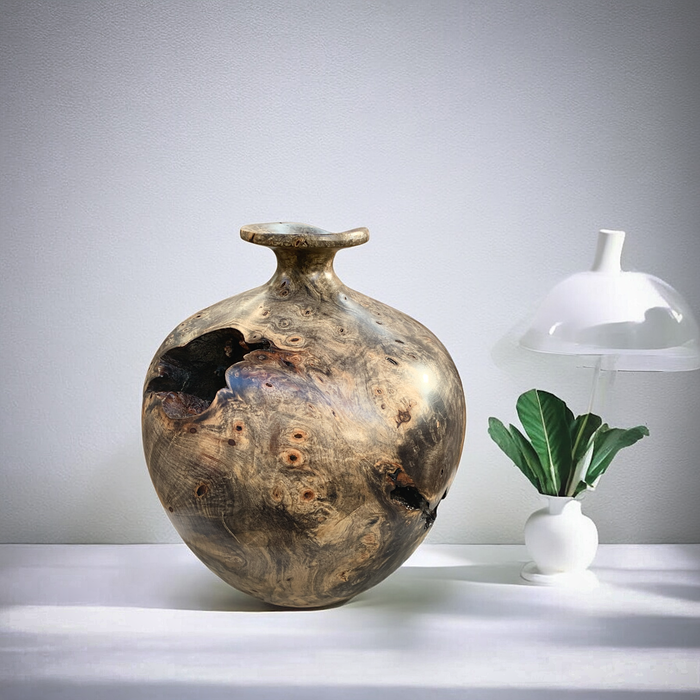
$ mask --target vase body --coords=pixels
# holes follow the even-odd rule
[[[426,536],[458,468],[466,425],[466,408],[460,379],[450,356],[436,337],[414,319],[343,285],[332,268],[336,251],[368,240],[366,228],[335,234],[299,224],[263,224],[244,227],[240,235],[247,241],[271,247],[277,256],[277,271],[268,283],[213,305],[184,321],[168,336],[153,358],[145,381],[142,418],[144,447],[149,471],[161,503],[182,539],[210,569],[236,588],[278,606],[317,607],[339,603],[378,583],[403,563]]]
[[[593,521],[582,513],[580,501],[567,497],[544,496],[547,500],[547,506],[531,515],[525,525],[525,544],[540,573],[546,575],[579,573],[585,571],[591,564],[596,554],[598,543],[597,529]]]

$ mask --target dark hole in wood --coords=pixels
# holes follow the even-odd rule
[[[207,485],[203,483],[198,486],[195,493],[197,497],[203,497],[208,491],[208,487]]]
[[[185,346],[174,348],[163,355],[159,363],[160,376],[153,379],[147,387],[147,391],[172,394],[163,406],[170,418],[181,418],[193,414],[193,407],[200,413],[210,405],[219,390],[226,386],[225,373],[230,366],[239,362],[251,351],[270,348],[270,343],[263,338],[260,343],[247,344],[242,333],[233,327],[207,333],[193,340]]]
[[[410,510],[420,511],[424,519],[424,526],[426,530],[431,527],[436,518],[437,512],[437,508],[430,510],[430,506],[427,500],[413,484],[399,483],[406,480],[406,475],[401,475],[401,470],[398,470],[392,474],[389,474],[389,478],[396,484],[389,494],[391,499],[406,508]]]
[[[426,500],[414,486],[397,486],[391,491],[390,495],[392,499],[399,502],[406,507],[412,510],[422,510],[427,504]]]

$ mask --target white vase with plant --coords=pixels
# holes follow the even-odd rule
[[[588,413],[575,417],[564,401],[549,392],[533,389],[521,395],[516,402],[516,410],[527,437],[516,427],[510,424],[507,429],[498,418],[489,418],[489,435],[547,500],[547,507],[532,514],[525,525],[525,543],[533,561],[525,566],[521,575],[528,581],[550,585],[563,583],[594,584],[597,580],[588,569],[596,553],[598,536],[595,524],[581,512],[580,497],[587,491],[593,490],[619,450],[633,444],[650,433],[644,425],[628,429],[611,428],[597,415]]]

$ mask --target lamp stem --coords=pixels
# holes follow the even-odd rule
[[[598,241],[594,262],[591,271],[610,273],[619,273],[621,270],[621,255],[625,237],[625,232],[618,230],[601,229],[599,232]]]
[[[617,356],[613,355],[600,355],[597,359],[594,369],[591,392],[589,403],[588,412],[602,415],[610,393],[614,384],[617,372],[616,367]]]
[[[587,413],[592,413],[595,401],[599,383],[602,363],[602,355],[598,357],[594,368],[591,392],[588,409]]]

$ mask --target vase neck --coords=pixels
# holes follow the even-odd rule
[[[565,512],[581,512],[581,502],[571,497],[561,496],[545,496],[548,507],[548,512],[553,515],[559,515]]]
[[[333,265],[336,250],[331,249],[311,250],[299,250],[280,248],[274,248],[274,252],[277,258],[277,268],[269,284],[280,296],[286,296],[301,286],[324,296],[341,287],[342,283],[336,274]]]
[[[333,268],[334,255],[342,248],[352,247],[366,242],[370,238],[367,228],[360,228],[338,233],[333,233],[311,226],[296,223],[280,222],[281,223],[253,224],[242,227],[240,234],[243,239],[252,243],[272,248],[277,258],[277,270],[269,284],[273,287],[280,296],[286,296],[300,285],[325,295],[342,286]]]

